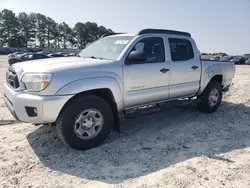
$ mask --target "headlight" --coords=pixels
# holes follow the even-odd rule
[[[46,88],[49,84],[53,76],[52,74],[46,73],[37,73],[30,74],[32,73],[28,73],[24,75],[21,80],[25,85],[27,90],[30,91],[40,91]]]

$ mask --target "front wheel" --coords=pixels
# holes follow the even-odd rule
[[[211,81],[203,92],[200,96],[198,96],[201,101],[198,104],[198,109],[203,112],[210,113],[215,112],[218,108],[220,105],[222,98],[222,89],[221,84],[216,81]]]
[[[58,135],[61,140],[67,145],[74,149],[83,150],[92,148],[98,145],[106,138],[110,131],[113,125],[114,121],[113,113],[111,108],[109,104],[103,99],[97,96],[91,95],[85,95],[77,97],[71,101],[64,108],[60,114],[56,122],[56,126]]]

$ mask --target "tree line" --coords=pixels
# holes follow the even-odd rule
[[[201,55],[207,55],[218,56],[216,55],[221,56],[225,56],[229,55],[223,52],[218,52],[216,53],[201,53]]]
[[[7,9],[5,9],[0,12],[0,47],[4,46],[13,47],[36,47],[45,48],[43,47],[52,48],[65,48],[69,44],[72,46],[76,46],[82,49],[88,44],[96,40],[106,33],[114,33],[111,29],[106,28],[103,26],[99,26],[94,22],[88,22],[84,23],[80,22],[76,23],[72,29],[68,24],[64,22],[60,23],[56,23],[56,21],[51,18],[39,13],[32,13],[28,14],[24,12],[22,12],[17,15],[12,11]]]

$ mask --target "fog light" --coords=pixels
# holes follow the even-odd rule
[[[35,107],[33,111],[35,112],[33,113],[37,115],[37,109]]]
[[[34,107],[29,107],[25,106],[25,108],[26,112],[29,117],[36,117],[37,115],[37,109]]]

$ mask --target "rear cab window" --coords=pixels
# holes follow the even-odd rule
[[[170,38],[168,39],[169,43],[171,56],[172,61],[186,61],[194,58],[194,53],[192,45],[190,41],[191,40],[186,39],[174,38]]]

